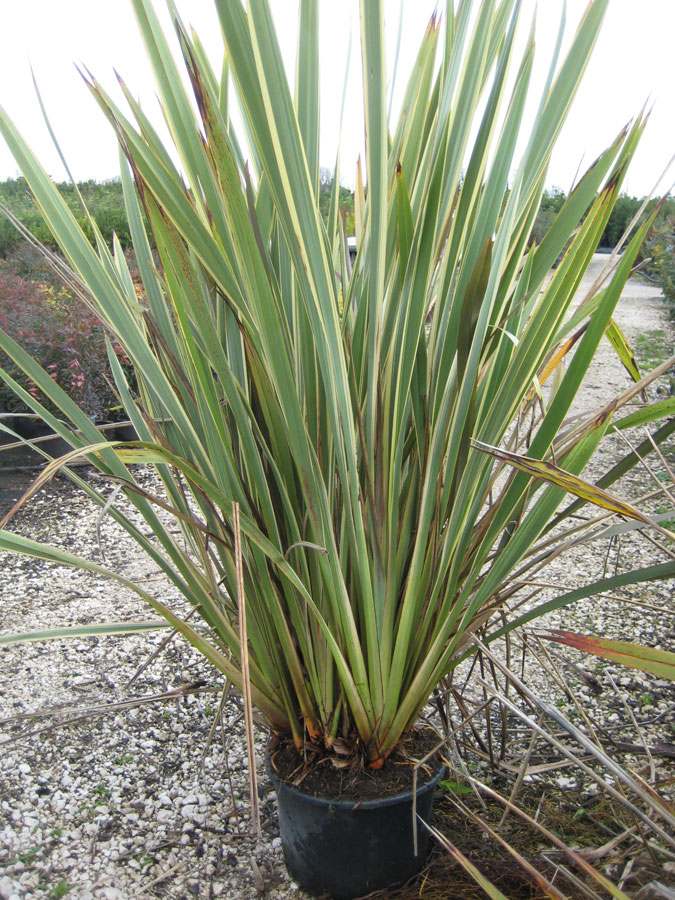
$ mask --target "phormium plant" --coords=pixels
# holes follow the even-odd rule
[[[605,227],[646,122],[642,115],[618,134],[567,196],[540,240],[527,246],[546,180],[548,161],[599,31],[607,0],[591,2],[564,60],[554,59],[543,87],[531,83],[534,42],[513,59],[520,4],[515,0],[447,3],[443,19],[433,16],[419,49],[397,121],[388,121],[381,2],[361,3],[366,141],[365,188],[357,181],[356,214],[358,253],[352,268],[338,209],[339,170],[326,226],[319,211],[318,2],[301,2],[296,84],[289,86],[267,0],[215,0],[225,42],[225,63],[217,73],[169,0],[192,93],[188,94],[149,0],[132,0],[175,147],[169,154],[129,90],[124,113],[88,73],[84,78],[119,139],[125,203],[144,291],[140,302],[119,244],[110,251],[100,236],[95,250],[38,162],[3,112],[0,127],[70,267],[71,282],[131,360],[139,388],[132,394],[112,348],[108,355],[119,393],[141,439],[129,445],[105,443],[82,410],[17,341],[0,332],[0,347],[60,412],[58,418],[3,370],[2,378],[75,448],[60,464],[81,453],[118,484],[145,519],[141,528],[101,489],[79,484],[154,560],[204,621],[200,629],[117,572],[2,530],[0,548],[97,571],[131,587],[235,684],[244,687],[246,660],[252,700],[275,731],[324,749],[363,755],[378,770],[416,720],[435,685],[469,652],[477,632],[488,643],[504,632],[498,612],[540,568],[564,550],[569,531],[580,528],[567,494],[645,526],[646,516],[606,492],[618,470],[596,488],[579,476],[609,430],[660,421],[656,444],[675,430],[674,400],[651,406],[642,402],[643,389],[675,360],[644,377],[632,367],[635,383],[600,409],[569,422],[568,413],[654,216],[641,225],[607,279],[575,310],[572,302]],[[161,497],[141,488],[126,465],[153,465],[164,486]],[[515,157],[527,99],[535,91],[541,100],[520,158]],[[626,582],[674,575],[675,562],[622,574]],[[515,625],[571,601],[566,597],[545,604],[535,596]],[[230,119],[230,78],[235,86],[248,147]],[[243,568],[238,581],[233,507],[240,510]],[[150,224],[159,262],[152,261],[141,212]],[[239,626],[245,596],[248,638],[242,644]],[[602,581],[575,593],[576,598],[603,590]],[[627,348],[614,329],[614,343],[625,357]]]

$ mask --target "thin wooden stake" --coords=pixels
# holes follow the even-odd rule
[[[259,836],[261,832],[257,785],[257,779],[253,724],[253,711],[251,699],[245,594],[244,587],[239,514],[239,506],[238,502],[233,502],[233,515],[238,609],[239,613],[239,632],[241,659],[242,685],[248,762],[252,829],[253,835]]]

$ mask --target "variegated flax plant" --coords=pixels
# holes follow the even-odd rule
[[[656,445],[675,430],[673,401],[649,406],[640,398],[657,373],[641,377],[611,316],[654,214],[639,227],[605,281],[572,313],[572,301],[607,222],[646,122],[641,115],[614,139],[577,183],[540,244],[529,243],[551,155],[601,26],[607,0],[591,2],[564,60],[553,59],[545,85],[531,84],[535,32],[516,59],[519,0],[458,0],[429,22],[407,84],[398,121],[388,121],[382,0],[361,0],[361,25],[366,154],[356,191],[357,255],[352,264],[338,204],[339,166],[327,221],[319,213],[318,0],[301,1],[295,86],[289,85],[267,0],[215,0],[226,51],[217,71],[169,1],[188,79],[182,78],[150,0],[132,0],[174,146],[166,148],[127,86],[124,112],[86,71],[84,79],[119,140],[123,188],[143,291],[139,300],[120,246],[91,245],[40,165],[3,112],[0,127],[62,251],[61,273],[129,356],[139,385],[132,394],[114,352],[108,352],[118,393],[140,437],[136,443],[107,443],[87,417],[14,341],[0,334],[0,346],[62,412],[56,418],[2,372],[24,401],[74,447],[41,476],[61,469],[126,530],[204,620],[196,626],[137,586],[128,584],[236,685],[243,685],[232,505],[240,509],[251,697],[275,731],[330,749],[338,739],[378,768],[413,724],[435,686],[470,649],[474,632],[488,642],[505,627],[495,614],[565,542],[569,492],[612,513],[649,525],[641,513],[577,478],[609,429],[654,423]],[[567,414],[601,339],[610,329],[635,383],[610,404],[569,424]],[[13,534],[3,523],[0,548],[89,569],[126,584],[121,574]],[[142,513],[142,528],[109,498],[111,485],[96,490],[67,466],[82,454]],[[164,487],[154,492],[139,486],[127,465],[153,466]],[[618,577],[635,581],[675,574],[673,560]],[[539,109],[523,141],[524,107],[534,91]],[[557,605],[533,597],[534,611],[515,615],[513,623]],[[244,126],[232,124],[235,97]]]

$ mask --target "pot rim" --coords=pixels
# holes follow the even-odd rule
[[[408,790],[369,800],[341,800],[305,792],[301,788],[282,780],[273,770],[268,755],[266,761],[267,769],[277,794],[280,787],[296,795],[300,795],[310,805],[335,807],[349,811],[356,809],[373,809],[385,807],[412,800],[414,795],[418,797],[427,791],[435,788],[447,771],[446,763],[442,763],[437,773],[430,779],[417,787],[416,791]]]

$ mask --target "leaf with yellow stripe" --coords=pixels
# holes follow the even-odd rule
[[[639,382],[642,377],[634,354],[626,338],[621,329],[615,320],[612,318],[607,328],[605,334],[615,350],[621,362],[635,383]]]
[[[40,630],[29,632],[0,635],[0,645],[5,645],[17,643],[35,642],[76,637],[94,637],[127,634],[135,634],[158,630],[172,628],[167,621],[150,621],[108,622]]]
[[[660,526],[633,506],[615,497],[604,490],[545,460],[539,460],[509,452],[478,441],[472,441],[474,447],[510,465],[524,473],[558,487],[584,500],[610,512],[642,522],[674,538],[670,532]]]
[[[560,343],[551,353],[549,357],[544,364],[537,377],[539,386],[544,385],[551,375],[561,364],[565,357],[583,335],[589,323],[585,323],[582,327],[577,330],[574,334]],[[539,393],[536,386],[533,386],[527,398],[528,402],[533,397],[535,393]]]
[[[356,178],[354,197],[355,233],[358,247],[360,245],[361,237],[363,232],[365,213],[365,194],[361,158],[359,157],[357,161]]]
[[[462,866],[467,873],[485,892],[492,900],[509,900],[462,852],[450,839],[435,828],[431,826],[427,826],[428,829],[441,846],[451,855],[458,864]]]

